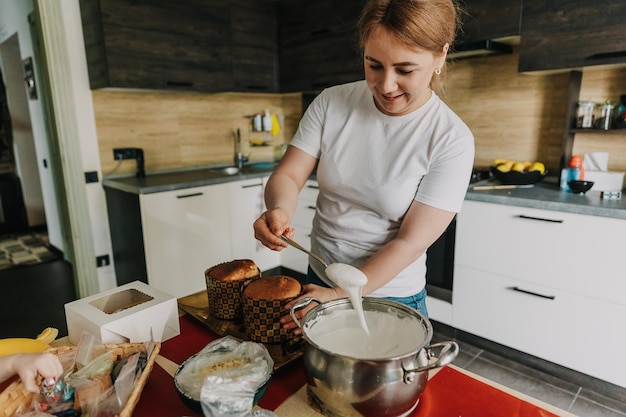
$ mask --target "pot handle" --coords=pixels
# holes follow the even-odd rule
[[[300,328],[302,328],[302,326],[298,319],[297,319],[295,315],[295,311],[303,308],[307,306],[312,302],[314,301],[318,303],[319,304],[321,304],[321,301],[313,297],[306,297],[299,300],[291,307],[290,311],[290,315],[295,324]]]
[[[453,341],[446,342],[442,342],[433,344],[426,348],[427,358],[436,358],[436,360],[428,364],[428,365],[413,369],[404,369],[404,383],[412,383],[414,379],[414,373],[418,373],[445,366],[451,363],[456,357],[459,351],[459,347],[457,343]],[[439,350],[439,356],[432,352]]]

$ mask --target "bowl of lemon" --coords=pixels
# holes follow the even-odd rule
[[[515,161],[503,159],[495,159],[490,169],[492,176],[503,184],[510,185],[528,185],[540,182],[547,174],[547,170],[542,162],[537,161],[533,162],[527,161]]]

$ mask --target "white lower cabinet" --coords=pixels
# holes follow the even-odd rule
[[[231,255],[233,259],[252,259],[262,271],[280,266],[280,252],[274,251],[262,245],[254,236],[253,222],[265,211],[264,196],[264,177],[229,183],[230,217],[230,233]]]
[[[308,180],[302,190],[298,200],[298,206],[292,220],[292,225],[295,230],[293,240],[304,246],[305,248],[310,249],[311,245],[310,241],[312,226],[312,222],[315,214],[318,191],[318,185],[316,180]],[[306,275],[308,266],[308,255],[297,249],[290,246],[281,251],[281,265],[285,267]]]
[[[253,223],[264,210],[263,193],[263,178],[251,179],[171,191],[140,195],[142,225],[148,280],[148,284],[177,297],[185,296],[207,289],[203,271],[214,265],[235,259],[252,259],[262,271],[280,266],[280,253],[264,247],[254,238]]]
[[[558,364],[621,386],[626,386],[626,356],[623,351],[626,341],[622,324],[626,319],[626,306],[611,303],[524,281],[516,280],[460,266],[456,268],[453,305],[454,311],[454,327]]]
[[[626,248],[626,221],[616,219],[472,201],[466,201],[457,218],[457,234],[455,252],[455,270],[453,294],[453,326],[460,329],[535,356],[621,386],[626,387],[626,356],[622,353],[626,342],[626,333],[623,329],[626,318],[626,284],[620,252]]]
[[[140,204],[148,280],[148,284],[177,297],[185,296],[206,289],[204,273],[207,267],[231,259],[230,234],[230,209],[227,197],[230,184],[219,184],[157,193],[140,195]]]

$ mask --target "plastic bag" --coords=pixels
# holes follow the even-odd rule
[[[249,416],[254,405],[254,397],[258,383],[241,378],[226,378],[214,376],[207,376],[201,390],[201,399],[202,409],[205,417],[245,417]]]
[[[201,394],[201,401],[203,413],[205,417],[278,417],[274,413],[268,410],[261,409],[253,411],[254,403],[254,398],[256,391],[255,384],[241,378],[232,379],[212,376],[207,376],[202,387]]]
[[[209,343],[199,352],[186,361],[184,365],[175,378],[180,389],[192,398],[199,401],[205,377],[210,376],[240,381],[240,384],[251,385],[254,392],[268,380],[273,368],[273,361],[266,348],[261,344],[252,342],[242,341],[231,336],[226,336]]]
[[[123,406],[127,402],[134,388],[136,382],[146,364],[146,354],[143,352],[137,352],[124,359],[123,364],[118,373],[116,373],[114,382],[115,392],[119,406]],[[140,362],[140,358],[144,359]]]

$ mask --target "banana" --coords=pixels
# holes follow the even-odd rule
[[[0,357],[20,353],[40,353],[49,348],[49,344],[54,340],[55,340],[58,334],[58,329],[49,327],[39,334],[36,339],[28,338],[12,338],[0,339]]]
[[[58,329],[51,327],[47,327],[49,328],[44,329],[44,331],[37,336],[36,340],[46,344],[49,344],[54,341],[57,337],[59,332]]]

